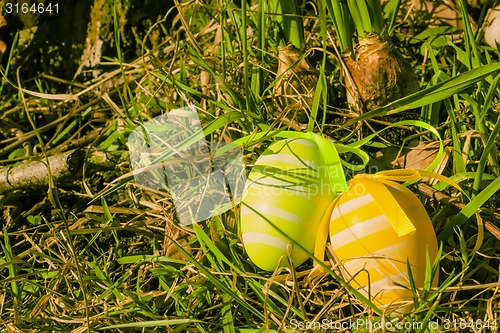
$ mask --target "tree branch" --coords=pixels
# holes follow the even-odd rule
[[[49,172],[46,164],[47,159],[36,161],[32,161],[11,167],[0,169],[0,194],[16,189],[34,189],[48,186]],[[48,162],[50,166],[51,175],[55,183],[66,177],[70,176],[80,170],[84,164],[85,153],[81,148],[64,153],[55,155],[48,157]]]

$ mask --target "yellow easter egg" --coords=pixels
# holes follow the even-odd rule
[[[309,259],[306,251],[313,252],[318,227],[327,208],[336,195],[330,185],[328,169],[325,165],[325,161],[316,141],[309,138],[298,138],[279,141],[269,146],[257,160],[248,176],[243,195],[240,218],[240,227],[242,240],[245,250],[252,262],[262,269],[271,271],[280,266],[288,266],[287,252],[290,254],[293,266],[297,266]],[[339,184],[339,192],[347,188]],[[343,175],[342,168],[339,161],[337,166]],[[333,155],[337,151],[331,151]]]
[[[346,281],[381,308],[389,308],[401,313],[408,313],[413,307],[413,299],[408,277],[407,260],[409,261],[416,288],[423,288],[426,270],[426,251],[432,263],[436,258],[438,249],[436,236],[430,219],[425,209],[417,197],[405,187],[395,182],[367,178],[354,181],[347,192],[339,197],[334,205],[330,220],[330,239],[333,252],[341,264],[343,274]],[[437,285],[437,275],[432,284]]]

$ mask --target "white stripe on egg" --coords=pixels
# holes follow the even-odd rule
[[[293,165],[301,167],[308,167],[318,169],[315,163],[311,161],[303,159],[300,159],[293,155],[282,154],[280,155],[261,155],[259,158],[259,163],[255,165],[267,164],[269,166],[273,166],[281,162],[286,164]]]
[[[389,228],[392,228],[384,214],[378,216],[364,221],[360,221],[359,223],[332,236],[331,237],[331,242],[335,248],[339,248],[343,246],[351,243],[359,239],[364,237]]]
[[[256,214],[255,211],[259,214],[264,216],[268,218],[273,216],[287,221],[295,224],[299,224],[303,222],[301,217],[286,210],[279,208],[263,204],[250,204],[247,206],[243,206],[241,210],[241,216],[244,216],[248,214]]]
[[[244,243],[248,244],[253,243],[263,244],[266,245],[282,250],[286,250],[288,243],[279,238],[265,234],[261,233],[253,232],[247,232],[242,235],[242,239]]]
[[[349,201],[335,207],[333,211],[331,216],[330,221],[331,222],[341,217],[341,216],[362,208],[363,207],[375,201],[370,194],[365,194],[365,195],[355,198]]]

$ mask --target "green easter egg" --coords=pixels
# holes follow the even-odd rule
[[[329,177],[332,172],[332,167],[326,165],[323,152],[318,145],[318,140],[311,139],[312,135],[308,133],[308,137],[282,140],[271,145],[257,160],[248,177],[241,206],[240,227],[243,244],[247,254],[254,264],[264,270],[271,271],[280,266],[288,266],[287,252],[289,253],[294,267],[303,263],[310,257],[301,247],[310,253],[313,252],[317,232],[322,218],[329,205],[336,196]],[[339,172],[343,175],[340,163],[338,163]],[[335,150],[331,154],[338,154]]]

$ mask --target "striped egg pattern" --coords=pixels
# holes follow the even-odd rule
[[[426,251],[432,261],[436,258],[438,250],[437,241],[431,221],[425,209],[417,197],[409,190],[400,184],[384,185],[388,189],[414,225],[416,230],[409,234],[399,237],[381,210],[380,205],[366,189],[363,182],[368,182],[377,180],[364,180],[353,186],[336,201],[330,220],[330,239],[333,252],[341,264],[344,277],[352,286],[371,299],[382,308],[388,307],[402,313],[408,313],[413,307],[412,293],[409,287],[409,282],[407,268],[407,259],[411,265],[413,277],[417,288],[422,288],[424,284],[426,265]],[[437,285],[437,276],[432,284]]]
[[[300,138],[281,140],[271,145],[257,160],[248,176],[243,195],[240,217],[240,227],[243,245],[251,261],[262,269],[271,271],[280,266],[288,266],[287,252],[291,254],[292,266],[298,266],[307,260],[308,254],[295,244],[299,244],[309,252],[313,252],[317,231],[324,213],[333,199],[323,158],[315,142],[309,139]]]

